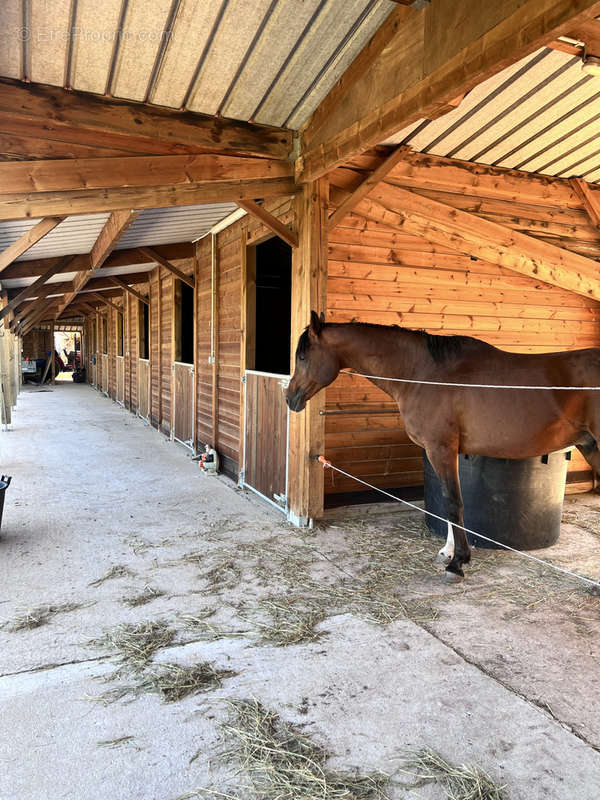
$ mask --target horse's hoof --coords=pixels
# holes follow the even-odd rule
[[[434,559],[434,564],[439,565],[446,567],[451,562],[451,557],[443,553],[443,551],[439,551],[436,555]]]
[[[444,582],[451,585],[460,583],[464,581],[464,576],[447,570],[444,573]]]

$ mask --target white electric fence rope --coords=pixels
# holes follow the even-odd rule
[[[339,374],[357,376],[375,380],[390,381],[411,384],[416,384],[465,388],[500,389],[525,390],[571,391],[600,391],[600,386],[542,386],[520,385],[504,385],[461,383],[434,381],[387,377],[370,375],[353,371],[341,370]]]
[[[348,473],[332,464],[322,456],[317,456],[316,460],[323,465],[323,468],[329,468],[366,486],[396,501],[424,514],[443,522],[447,525],[450,524],[472,535],[480,538],[519,555],[569,576],[582,581],[600,590],[600,582],[591,579],[583,576],[527,553],[516,549],[456,523],[450,521],[432,512],[426,510],[408,501],[404,500],[357,477]]]

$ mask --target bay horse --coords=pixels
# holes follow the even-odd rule
[[[477,388],[400,383],[372,378],[372,382],[396,401],[408,436],[424,449],[441,483],[448,524],[448,539],[437,558],[446,564],[445,580],[456,583],[464,578],[463,566],[470,561],[470,549],[465,532],[455,525],[463,525],[463,508],[458,469],[458,453],[514,459],[535,457],[576,445],[596,474],[600,473],[600,394],[592,390],[548,390]],[[510,386],[600,386],[600,348],[541,354],[513,354],[468,336],[440,336],[400,327],[360,323],[327,323],[312,310],[310,324],[300,336],[295,356],[295,370],[285,395],[290,410],[300,413],[310,398],[334,381],[342,369],[384,377],[423,381]]]

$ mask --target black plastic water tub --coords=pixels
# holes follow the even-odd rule
[[[568,460],[570,460],[570,451],[560,451],[542,457],[527,459],[499,459],[481,456],[459,455],[459,473],[464,505],[464,525],[497,541],[521,550],[529,550],[547,547],[555,543],[559,537]],[[446,518],[446,512],[439,481],[428,459],[424,455],[424,493],[426,510]],[[427,526],[434,533],[446,539],[448,524],[427,515]],[[468,534],[469,542],[478,547],[498,547],[486,541]]]
[[[5,492],[9,485],[11,481],[11,477],[2,475],[0,479],[0,526],[1,528],[3,511],[4,506]]]

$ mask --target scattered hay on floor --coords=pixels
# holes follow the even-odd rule
[[[91,587],[96,587],[108,580],[129,576],[133,576],[135,574],[129,568],[123,565],[113,565],[104,575],[87,585]]]
[[[458,766],[451,764],[429,747],[409,752],[401,771],[410,774],[420,781],[431,781],[439,783],[444,787],[448,800],[506,800],[505,787],[497,784],[482,770],[476,766],[463,764]]]
[[[123,597],[121,602],[131,607],[136,607],[147,604],[153,600],[166,594],[161,590],[154,587],[146,586],[140,593]]]
[[[126,623],[109,630],[100,638],[91,640],[88,645],[117,651],[122,668],[139,671],[145,668],[159,649],[167,647],[173,642],[176,632],[170,628],[166,621],[157,620],[137,623]]]
[[[179,616],[179,619],[187,629],[192,632],[196,641],[215,641],[221,639],[247,636],[252,631],[246,630],[238,630],[226,629],[207,620],[216,612],[216,608],[206,608],[195,612],[194,614],[183,614]]]
[[[315,604],[308,603],[301,598],[289,598],[285,596],[266,598],[260,602],[260,609],[268,613],[271,619],[270,623],[253,623],[260,628],[262,643],[274,645],[278,647],[312,642],[322,637],[323,633],[315,630],[315,626],[325,619],[325,610]]]
[[[328,769],[326,763],[330,755],[327,751],[256,700],[228,700],[231,710],[231,717],[223,727],[223,732],[231,747],[226,753],[226,757],[239,765],[252,789],[261,800],[366,800],[377,800],[385,797],[384,791],[389,779],[379,774],[365,776],[351,775]],[[231,790],[220,795],[226,797],[238,797]],[[207,788],[205,796],[216,793]]]
[[[207,581],[212,588],[219,590],[227,588],[232,588],[238,585],[241,579],[241,570],[232,559],[223,559],[206,572],[201,575],[201,578]]]
[[[49,623],[56,615],[73,611],[84,607],[83,603],[64,603],[62,604],[44,604],[37,607],[28,609],[19,615],[11,622],[6,623],[1,627],[5,627],[11,632],[15,632],[35,629]]]
[[[121,737],[111,740],[100,741],[96,743],[98,747],[113,749],[124,745],[128,745],[134,743],[135,737],[130,735]]]
[[[186,666],[173,663],[162,663],[146,673],[136,685],[135,689],[138,694],[143,692],[159,694],[167,702],[174,702],[193,694],[213,690],[221,686],[224,679],[237,675],[234,671],[215,668],[213,664],[208,662],[202,662],[190,666]]]

